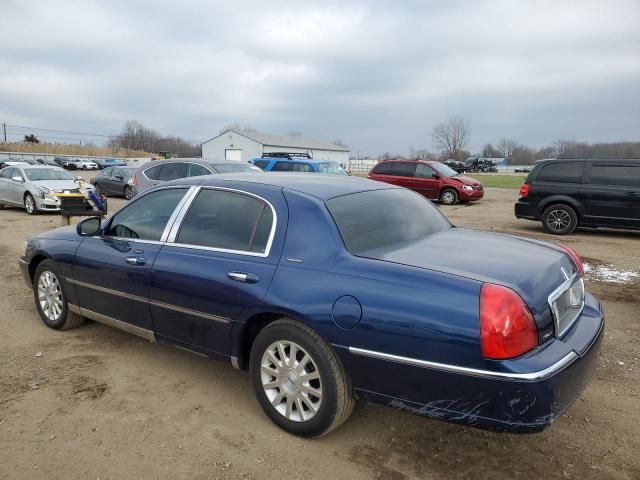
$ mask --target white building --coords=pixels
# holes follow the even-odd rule
[[[349,149],[327,142],[295,136],[276,135],[244,130],[228,130],[202,143],[202,158],[221,159],[246,162],[261,157],[263,153],[274,153],[278,152],[295,153],[307,153],[313,159],[331,160],[346,165],[349,158]]]

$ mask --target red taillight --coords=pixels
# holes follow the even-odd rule
[[[509,288],[489,283],[484,283],[481,289],[480,298],[480,340],[482,356],[491,359],[506,359],[518,356],[532,349],[538,345],[538,336],[536,324],[527,306],[518,294]]]
[[[524,183],[520,186],[519,195],[519,199],[522,199],[527,197],[529,193],[529,188],[530,188],[529,184]]]
[[[570,257],[572,261],[575,265],[581,277],[584,277],[584,266],[581,258],[575,250],[563,244],[557,243],[557,245],[565,251]]]
[[[131,178],[129,182],[131,186],[136,187],[137,187],[137,178],[135,174],[131,177]]]

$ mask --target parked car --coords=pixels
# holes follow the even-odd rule
[[[106,158],[108,159],[104,159],[105,166],[126,166],[128,165],[126,161],[122,159]]]
[[[1,162],[0,163],[0,168],[3,168],[9,166],[28,165],[29,165],[27,162],[10,160],[6,160]]]
[[[65,158],[62,163],[62,167],[68,170],[74,170],[78,169],[79,165],[79,160],[74,158]]]
[[[464,167],[465,171],[473,172],[488,173],[493,173],[498,171],[496,166],[496,162],[488,159],[471,158],[464,161]]]
[[[412,189],[430,199],[438,200],[442,203],[450,205],[455,204],[459,201],[465,202],[478,200],[484,197],[483,187],[480,182],[472,178],[461,175],[449,167],[439,162],[418,160],[389,160],[378,163],[368,174],[368,178]]]
[[[47,157],[43,157],[45,158],[41,158],[37,159],[38,163],[42,165],[51,166],[60,166],[54,159]]]
[[[60,200],[51,194],[65,192],[75,193],[80,191],[78,184],[73,176],[61,168],[39,165],[15,165],[17,166],[6,167],[0,170],[0,207],[9,206],[23,207],[31,215],[35,215],[42,211],[60,211]],[[92,185],[85,182],[84,189],[92,189]]]
[[[94,217],[73,226],[44,232],[29,238],[19,263],[44,324],[59,331],[79,326],[86,317],[155,340],[229,362],[237,368],[248,369],[260,406],[277,425],[294,434],[312,437],[327,433],[348,419],[357,397],[465,425],[517,432],[538,432],[559,418],[580,394],[594,372],[605,325],[599,301],[584,290],[582,261],[570,247],[452,226],[433,204],[410,190],[360,178],[278,173],[185,178],[142,193],[103,223]]]
[[[624,229],[640,229],[640,159],[550,159],[537,162],[520,189],[519,199],[515,205],[515,217],[540,221],[547,232],[554,234],[563,235],[571,233],[578,227],[604,227]]]
[[[182,178],[214,174],[227,173],[242,173],[261,172],[260,169],[247,163],[242,163],[235,161],[226,161],[204,160],[197,158],[175,158],[177,159],[157,160],[148,162],[139,167],[130,179],[128,183],[134,196],[154,186],[165,182]]]
[[[289,172],[320,173],[338,175],[349,175],[341,165],[336,162],[324,160],[316,160],[312,159],[307,156],[297,156],[287,155],[275,156],[269,153],[268,156],[251,160],[254,165],[267,172]]]
[[[515,168],[514,172],[517,173],[530,173],[531,171],[532,170],[528,167],[517,167],[519,168]]]
[[[78,169],[87,170],[97,170],[98,168],[98,164],[92,160],[84,159],[77,159],[77,161],[76,165]]]
[[[129,201],[133,196],[133,188],[127,183],[137,169],[136,167],[106,167],[90,180],[97,194],[123,196]]]
[[[67,157],[54,157],[53,160],[57,165],[63,168],[64,168],[65,163],[69,160],[68,159]]]

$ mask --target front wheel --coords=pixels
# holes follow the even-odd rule
[[[124,196],[126,200],[131,200],[131,199],[133,196],[133,192],[131,186],[127,185],[124,188]]]
[[[28,192],[25,196],[24,200],[24,204],[26,212],[30,215],[37,215],[38,211],[36,203],[34,197],[29,193]]]
[[[329,345],[314,331],[300,322],[285,318],[274,322],[265,327],[258,335],[253,344],[250,356],[250,368],[253,386],[259,402],[265,412],[276,425],[293,434],[305,437],[317,437],[328,433],[344,422],[352,412],[355,403],[350,380],[340,361]]]
[[[65,292],[61,282],[61,278],[54,269],[53,264],[50,260],[44,260],[38,266],[35,273],[33,287],[34,295],[37,308],[42,320],[48,327],[58,330],[65,330],[77,327],[84,322],[84,318],[76,313],[70,311]]]
[[[458,201],[458,195],[456,191],[452,189],[446,189],[441,192],[440,197],[440,202],[447,205],[453,205],[457,203]]]

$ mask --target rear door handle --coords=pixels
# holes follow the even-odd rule
[[[259,281],[259,277],[257,275],[250,273],[231,271],[227,275],[230,279],[241,282],[248,283],[256,283]]]
[[[146,264],[146,259],[143,257],[125,257],[125,262],[130,265],[138,266],[142,266]]]

